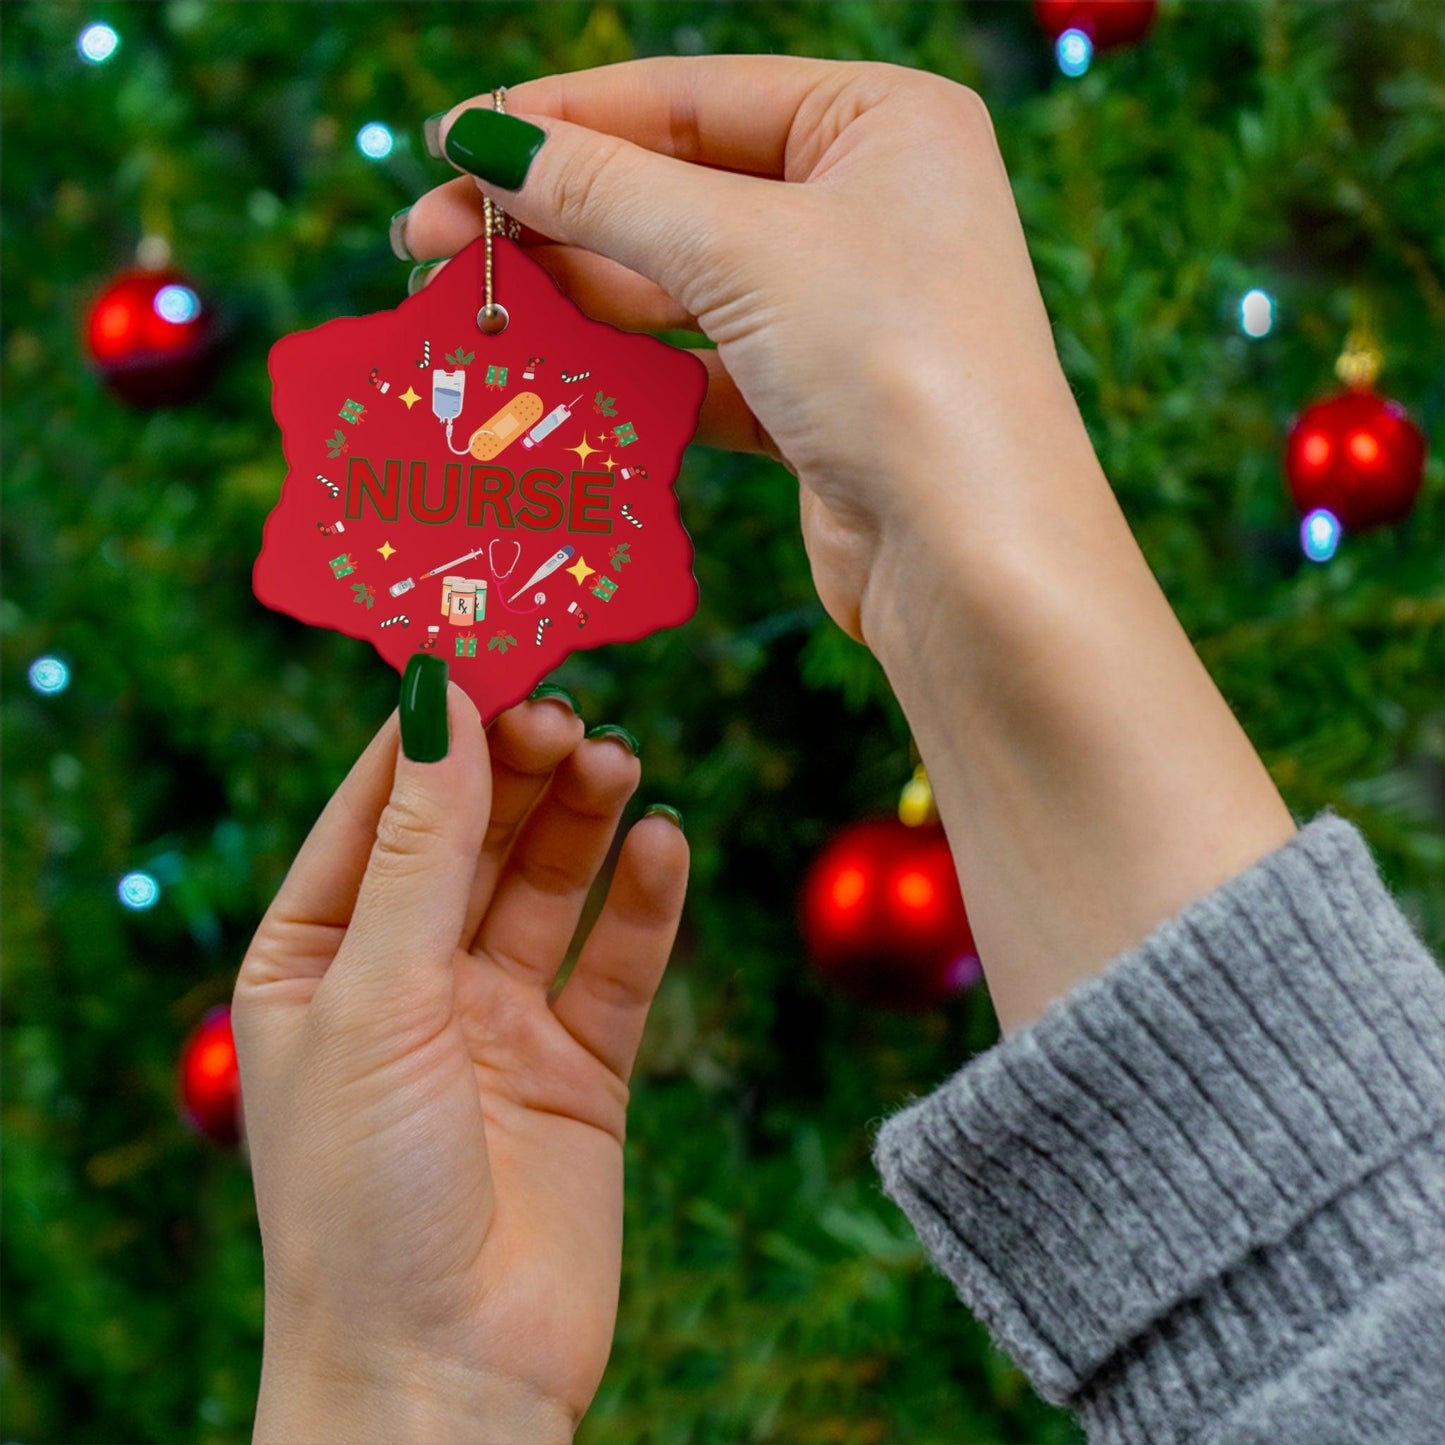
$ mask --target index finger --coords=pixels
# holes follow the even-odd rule
[[[795,129],[807,102],[844,85],[848,66],[835,62],[774,54],[647,58],[529,80],[507,88],[506,101],[509,112],[552,117],[624,139],[653,152],[691,162],[767,178],[799,179]],[[442,130],[456,112],[473,104],[491,104],[485,95],[455,106],[442,121]]]

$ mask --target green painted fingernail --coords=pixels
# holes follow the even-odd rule
[[[644,817],[659,815],[668,818],[680,831],[685,832],[682,814],[674,807],[661,803],[650,804],[645,810]]]
[[[402,681],[399,706],[402,747],[406,758],[421,762],[434,762],[446,757],[449,746],[447,702],[448,670],[445,660],[432,654],[418,652],[409,659]]]
[[[580,717],[580,708],[574,696],[564,688],[558,685],[545,682],[536,687],[529,697],[529,701],[535,700],[554,699],[561,701],[570,708],[572,712]]]
[[[433,273],[441,268],[451,258],[434,258],[417,264],[409,273],[407,287],[407,295],[413,295],[429,282]]]
[[[425,118],[422,124],[422,130],[425,149],[430,156],[436,159],[444,159],[440,135],[440,125],[447,112],[443,111]]]
[[[394,255],[401,261],[412,261],[416,260],[407,247],[406,238],[406,223],[411,207],[407,206],[394,213],[389,222],[389,242]]]
[[[456,166],[505,189],[514,190],[522,185],[534,157],[546,138],[546,133],[533,123],[491,109],[478,107],[465,110],[450,127],[445,140],[445,156]]]
[[[584,736],[588,739],[603,739],[612,738],[621,742],[636,756],[640,754],[640,746],[637,738],[627,728],[614,724],[602,724],[589,729]]]

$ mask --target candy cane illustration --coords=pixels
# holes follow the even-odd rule
[[[623,503],[621,507],[621,515],[635,527],[639,529],[643,529],[643,524],[631,511],[627,504]]]
[[[431,348],[429,339],[423,341],[423,351],[422,358],[416,361],[415,366],[420,369],[425,369],[431,366]]]
[[[379,626],[383,629],[398,625],[404,628],[409,627],[410,618],[405,614],[398,614],[381,622]]]
[[[588,370],[576,372],[561,372],[560,377],[564,384],[570,385],[590,377],[592,371]]]
[[[543,636],[546,629],[552,625],[552,619],[548,616],[544,616],[539,621],[536,629],[535,640],[538,647],[542,645]]]
[[[339,497],[340,487],[324,475],[318,472],[315,479],[324,486],[333,498]]]

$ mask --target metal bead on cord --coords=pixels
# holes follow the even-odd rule
[[[483,200],[485,251],[484,303],[477,316],[477,325],[484,334],[493,335],[505,329],[509,319],[507,309],[494,300],[493,237],[498,233],[515,240],[520,234],[520,224],[504,212],[500,206],[484,195]],[[497,87],[492,93],[493,108],[500,113],[505,113],[505,87]]]

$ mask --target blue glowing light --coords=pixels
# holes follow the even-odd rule
[[[117,887],[117,893],[121,904],[132,911],[143,911],[149,909],[159,900],[161,890],[158,881],[147,872],[133,871],[123,877]]]
[[[1266,291],[1256,288],[1245,293],[1239,304],[1239,322],[1244,333],[1253,338],[1260,338],[1270,333],[1274,323],[1274,300]]]
[[[92,23],[81,32],[76,42],[78,54],[89,64],[100,65],[110,59],[119,47],[119,35],[110,25],[103,23]]]
[[[183,324],[196,318],[202,309],[200,300],[196,292],[189,287],[178,284],[169,284],[162,287],[154,297],[153,308],[158,316],[169,323]]]
[[[1087,72],[1091,63],[1094,47],[1088,35],[1084,31],[1071,27],[1060,34],[1056,42],[1056,59],[1062,74],[1071,77],[1079,77]]]
[[[363,126],[357,133],[356,144],[363,155],[372,160],[381,160],[390,155],[394,147],[394,139],[392,131],[385,125],[379,122],[372,122]]]
[[[70,680],[70,669],[64,662],[54,656],[42,656],[33,662],[28,671],[28,679],[31,686],[35,691],[43,695],[53,695],[61,693],[68,687]]]
[[[1302,550],[1308,559],[1317,562],[1324,562],[1335,556],[1342,533],[1341,524],[1333,513],[1323,508],[1317,508],[1309,513],[1302,522],[1300,532]]]

